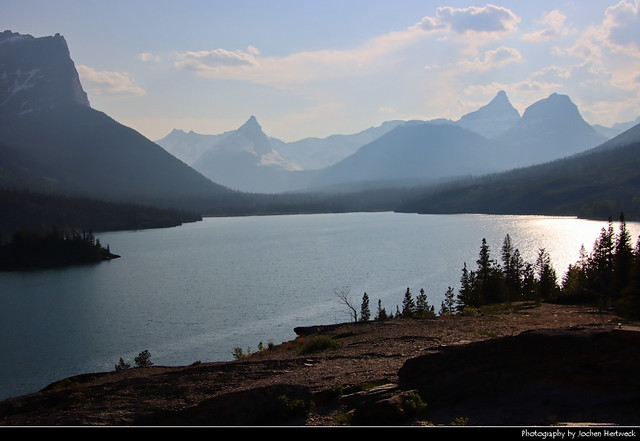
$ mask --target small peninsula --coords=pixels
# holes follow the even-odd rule
[[[119,255],[111,253],[109,246],[103,246],[93,233],[75,232],[68,234],[63,234],[55,230],[47,234],[32,230],[23,229],[14,233],[10,241],[0,245],[0,271],[39,269],[97,262],[119,258]]]

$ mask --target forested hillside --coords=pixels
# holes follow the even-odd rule
[[[636,142],[627,146],[605,151],[594,151],[588,154],[583,154],[535,166],[458,182],[436,189],[428,190],[421,196],[401,204],[397,211],[401,212],[436,213],[534,214],[549,215],[567,215],[598,219],[616,218],[620,212],[624,212],[628,220],[640,220],[640,143]]]
[[[201,220],[200,214],[176,210],[167,210],[124,203],[112,203],[91,199],[40,194],[24,190],[14,190],[0,189],[0,210],[3,214],[0,218],[0,243],[8,241],[15,232],[25,229],[42,233],[48,233],[56,229],[62,232],[85,231],[107,231],[152,228],[175,226],[185,222]]]

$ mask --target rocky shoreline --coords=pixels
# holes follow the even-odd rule
[[[0,402],[0,426],[305,426],[478,426],[595,424],[600,425],[636,425],[640,423],[640,325],[590,307],[547,304],[516,304],[488,307],[473,315],[447,315],[430,319],[401,319],[297,328],[298,337],[231,362],[198,363],[179,367],[156,366],[74,376],[54,383],[38,392]]]

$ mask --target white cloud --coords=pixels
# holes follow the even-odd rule
[[[488,5],[483,7],[477,7],[473,6],[466,8],[439,7],[436,12],[435,24],[436,22],[439,26],[460,34],[474,33],[489,34],[499,34],[509,33],[515,31],[521,19],[510,10],[506,8],[492,5]]]
[[[147,52],[143,53],[140,53],[137,58],[142,61],[145,62],[153,61],[155,62],[159,62],[161,61],[161,57]]]
[[[623,0],[617,4],[608,8],[605,13],[605,19],[603,23],[603,29],[605,33],[605,41],[612,49],[625,51],[629,56],[640,57],[640,26],[639,1],[631,1]]]
[[[508,9],[489,5],[484,7],[472,7],[460,9],[448,7],[437,8],[436,17],[424,17],[419,23],[403,30],[387,33],[370,39],[363,44],[352,49],[303,51],[280,57],[263,56],[257,48],[251,46],[245,50],[228,50],[220,48],[207,51],[174,52],[175,67],[192,71],[199,76],[209,78],[242,80],[289,89],[292,85],[327,80],[340,77],[370,74],[373,70],[391,65],[388,58],[404,50],[411,45],[425,39],[435,31],[447,35],[457,35],[467,45],[474,47],[514,31],[521,19]],[[488,56],[504,55],[504,50]]]
[[[129,73],[125,73],[109,71],[98,71],[90,67],[83,65],[78,65],[76,67],[84,88],[89,92],[96,95],[127,96],[141,96],[146,94],[145,90],[136,85],[134,79]]]
[[[501,68],[511,63],[522,62],[522,56],[517,49],[504,46],[502,46],[496,49],[485,51],[483,59],[476,58],[472,61],[463,61],[457,64],[465,70],[475,70],[484,71]]]
[[[195,71],[206,76],[207,72],[212,73],[229,67],[258,66],[256,56],[258,54],[253,47],[245,51],[241,50],[231,51],[223,49],[217,49],[209,51],[191,51],[180,53],[175,52],[174,55],[178,60],[173,64],[177,67]]]
[[[564,36],[574,33],[576,31],[565,26],[566,16],[558,10],[554,10],[545,14],[542,20],[538,22],[544,26],[544,28],[534,32],[523,34],[522,39],[526,41],[532,41],[536,42],[553,40],[558,38]]]

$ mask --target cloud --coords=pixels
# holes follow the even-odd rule
[[[436,17],[425,17],[418,23],[405,29],[384,34],[374,37],[357,47],[333,50],[300,51],[286,56],[272,57],[262,55],[259,50],[251,46],[245,50],[229,50],[221,48],[204,51],[173,52],[175,68],[189,70],[201,77],[219,79],[233,79],[286,88],[315,81],[324,81],[340,77],[353,77],[359,75],[369,74],[379,68],[385,68],[393,65],[392,57],[418,42],[423,41],[436,31],[445,35],[458,35],[469,46],[474,48],[486,41],[497,38],[515,30],[521,19],[508,9],[491,5],[481,7],[458,8],[444,7],[436,9]],[[504,50],[488,56],[505,55]]]
[[[173,52],[176,59],[174,66],[190,70],[204,74],[208,72],[212,73],[230,67],[259,66],[256,56],[260,54],[255,48],[251,47],[245,51],[241,50],[231,51],[223,49],[217,49],[209,51],[190,51],[181,53]]]
[[[473,70],[486,71],[492,69],[502,68],[508,64],[522,61],[522,56],[517,49],[504,46],[502,46],[496,49],[489,50],[484,53],[484,59],[475,58],[473,61],[463,61],[458,63],[458,66],[466,70]]]
[[[640,69],[640,26],[639,1],[622,0],[606,9],[602,22],[598,25],[592,26],[583,31],[575,41],[573,45],[566,50],[566,54],[579,60],[573,69],[572,78],[573,83],[592,89],[588,95],[596,97],[601,101],[608,100],[602,92],[606,91],[609,96],[617,96],[622,93],[636,100],[640,98],[640,85],[634,79]]]
[[[477,7],[473,6],[466,8],[439,7],[436,12],[436,18],[431,22],[439,24],[439,27],[461,34],[473,33],[494,34],[500,34],[509,33],[515,31],[521,19],[510,10],[506,8],[492,5],[488,5],[483,7]]]
[[[543,19],[537,22],[545,26],[544,28],[534,32],[523,34],[522,39],[526,41],[540,42],[545,41],[554,40],[560,37],[568,35],[576,31],[565,26],[566,16],[558,10],[554,10],[544,15]]]
[[[606,35],[605,42],[614,49],[622,50],[633,56],[640,56],[640,26],[639,1],[637,0],[635,2],[624,0],[617,4],[608,8],[605,13],[605,18],[603,24],[603,29]]]
[[[155,62],[160,62],[162,57],[146,52],[142,53],[137,56],[138,59],[144,62],[154,61]]]
[[[81,79],[83,85],[91,94],[106,96],[141,96],[146,94],[145,90],[136,85],[134,79],[129,73],[125,73],[109,71],[98,71],[90,67],[83,65],[78,65],[76,68]]]

